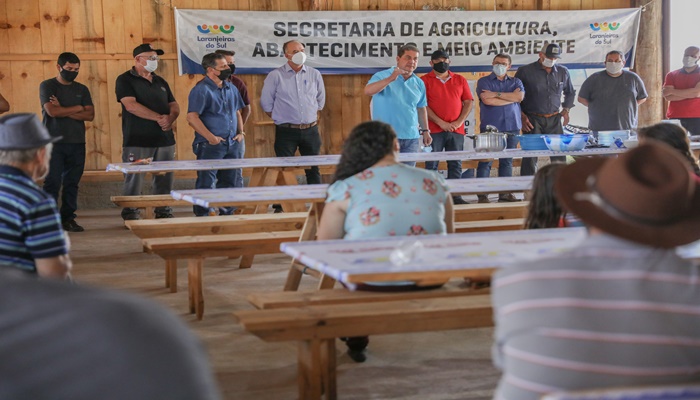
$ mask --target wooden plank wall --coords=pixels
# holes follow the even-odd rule
[[[467,10],[562,10],[625,8],[632,6],[630,0],[290,0],[0,0],[0,91],[10,102],[12,112],[40,112],[38,88],[40,81],[56,76],[56,57],[63,51],[73,51],[83,60],[78,80],[90,88],[96,108],[96,118],[88,127],[88,151],[87,170],[103,170],[107,164],[121,160],[121,109],[114,96],[115,78],[133,65],[132,48],[141,43],[150,43],[166,52],[157,70],[170,84],[183,112],[176,125],[178,159],[193,159],[191,148],[192,132],[185,120],[187,94],[200,77],[191,75],[178,76],[173,8],[271,11],[292,10],[421,10],[425,5],[434,8],[462,7]],[[369,119],[369,98],[361,92],[370,76],[364,75],[324,76],[328,99],[320,123],[325,153],[338,153],[349,130],[358,123]],[[264,75],[245,75],[241,78],[248,84],[254,111],[246,129],[248,136],[247,157],[273,156],[273,127],[258,105]]]

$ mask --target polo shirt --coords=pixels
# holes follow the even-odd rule
[[[462,102],[468,100],[474,100],[467,81],[463,76],[449,72],[448,78],[444,82],[432,71],[420,77],[425,85],[428,106],[437,116],[445,121],[450,122],[456,120],[462,112]],[[438,133],[443,131],[436,122],[429,120],[429,128],[432,133]],[[465,134],[465,127],[463,123],[454,133]]]
[[[77,105],[86,106],[93,106],[93,104],[89,90],[85,85],[77,82],[73,82],[67,85],[61,84],[55,77],[41,82],[40,87],[40,99],[42,111],[43,122],[52,137],[63,136],[57,143],[76,144],[85,144],[85,122],[68,117],[54,118],[47,114],[43,106],[50,101],[51,96],[56,96],[62,107],[72,107]]]
[[[488,105],[481,101],[480,103],[480,131],[485,132],[486,125],[490,125],[495,126],[500,132],[515,132],[520,131],[522,127],[520,103],[513,103],[502,106],[496,106]],[[485,90],[494,92],[509,93],[513,92],[517,89],[525,93],[524,85],[520,79],[506,75],[503,81],[499,80],[495,73],[491,73],[490,75],[480,78],[477,82],[476,92],[478,97]]]
[[[588,101],[588,113],[589,119],[588,128],[594,131],[619,130],[633,129],[637,127],[638,119],[638,101],[648,97],[644,84],[640,77],[633,72],[623,70],[620,76],[612,77],[605,71],[596,72],[587,78],[583,83],[578,96]]]
[[[247,87],[244,81],[234,75],[231,75],[229,79],[230,83],[232,83],[238,90],[243,101],[244,105],[248,106],[250,103]]]
[[[399,139],[416,139],[420,137],[418,121],[418,114],[416,108],[428,106],[425,83],[413,73],[407,80],[401,75],[381,91],[372,96],[370,105],[371,119],[387,123],[393,127]],[[369,79],[368,85],[388,77],[393,73],[394,67],[376,73]]]
[[[118,102],[125,97],[134,97],[138,103],[157,113],[166,115],[170,113],[170,103],[176,101],[167,82],[155,73],[151,73],[152,81],[142,77],[133,68],[117,77],[115,90]],[[162,147],[174,145],[175,141],[173,130],[163,131],[157,122],[141,118],[127,111],[122,103],[122,117],[123,147]]]
[[[667,113],[667,118],[671,119],[684,118],[700,118],[700,98],[693,98],[674,101],[669,102]],[[682,69],[669,72],[665,78],[664,86],[672,86],[677,89],[687,89],[695,87],[700,81],[700,67],[696,67],[693,71],[689,73]]]
[[[0,165],[0,267],[8,267],[17,268],[33,274],[37,273],[34,259],[56,257],[68,253],[60,217],[54,200],[50,195],[43,191],[21,170],[10,166]]]
[[[535,113],[538,114],[550,114],[559,112],[560,107],[569,108],[573,108],[576,92],[572,83],[568,69],[564,65],[555,64],[552,68],[549,74],[539,61],[518,68],[515,77],[521,80],[527,94],[521,104],[521,110],[527,114]],[[562,95],[564,96],[564,102],[561,101]]]
[[[221,137],[226,139],[236,135],[237,127],[237,117],[236,112],[245,107],[238,91],[230,82],[224,81],[220,89],[210,77],[206,77],[197,83],[190,93],[188,99],[188,113],[193,112],[197,113],[204,124],[215,136]],[[196,131],[193,144],[207,142],[207,139]]]

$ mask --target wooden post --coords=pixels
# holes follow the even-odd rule
[[[664,118],[663,99],[661,91],[664,77],[663,73],[662,34],[663,5],[661,0],[654,0],[650,4],[648,0],[634,0],[634,5],[638,7],[648,4],[641,16],[640,27],[635,58],[635,70],[644,82],[649,95],[647,102],[640,106],[639,119],[639,127],[659,122]]]

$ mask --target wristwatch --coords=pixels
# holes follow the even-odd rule
[[[425,132],[430,132],[430,130],[428,129],[420,129],[419,131],[421,134]]]

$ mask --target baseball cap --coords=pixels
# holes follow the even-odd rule
[[[140,54],[142,53],[149,52],[156,52],[157,55],[163,55],[164,51],[160,49],[155,49],[149,44],[142,44],[133,49],[133,57],[135,57]]]
[[[545,56],[548,58],[561,58],[561,48],[558,44],[554,43],[552,43],[547,46],[544,52]]]

